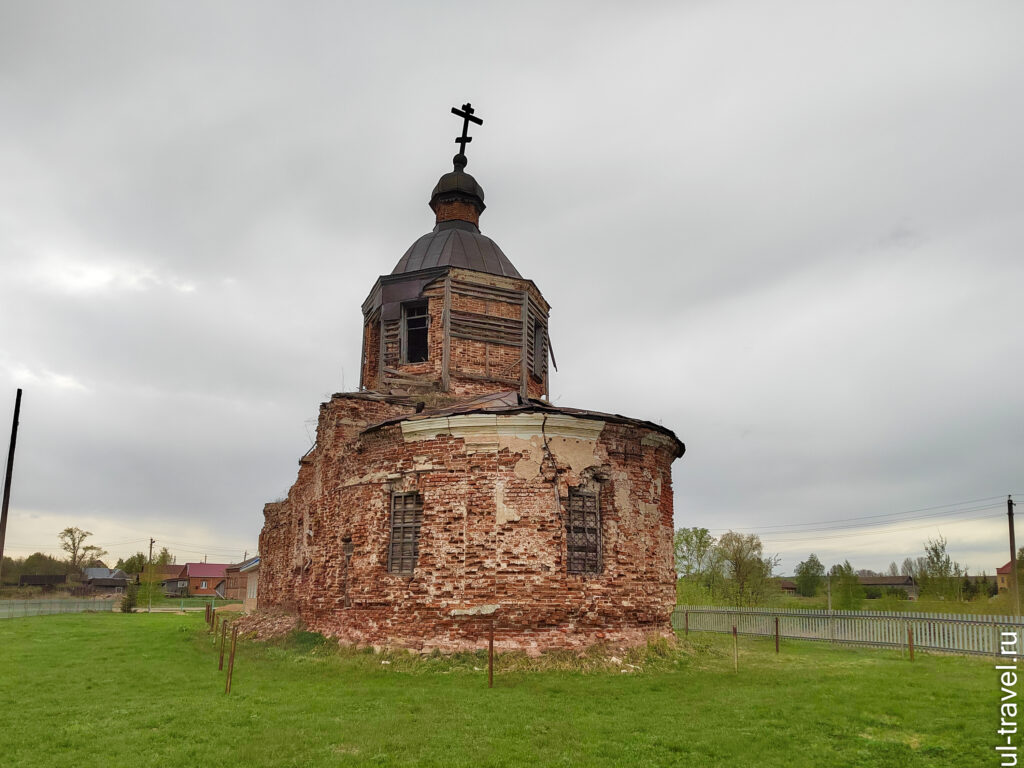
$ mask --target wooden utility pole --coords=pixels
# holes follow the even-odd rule
[[[1014,601],[1017,616],[1021,616],[1020,597],[1020,590],[1017,569],[1017,559],[1015,542],[1014,515],[1013,511],[1015,504],[1012,499],[1012,495],[1008,495],[1007,502],[1011,563],[1011,582],[1013,591]]]
[[[15,406],[10,441],[3,492],[2,503],[0,510],[0,572],[2,572],[2,566],[9,505],[13,467],[19,419],[22,391],[19,387],[16,392]]]

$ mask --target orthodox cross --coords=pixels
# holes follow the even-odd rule
[[[461,110],[454,107],[451,110],[452,113],[464,119],[464,123],[462,132],[462,136],[455,139],[455,143],[460,144],[460,154],[465,155],[465,148],[466,144],[472,141],[472,137],[468,136],[468,126],[470,122],[480,125],[484,124],[482,119],[474,116],[474,110],[469,102],[463,105]]]

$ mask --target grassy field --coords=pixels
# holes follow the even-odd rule
[[[919,655],[913,664],[894,652],[839,648],[791,641],[777,657],[772,642],[741,637],[740,674],[732,672],[731,637],[693,634],[678,652],[653,652],[633,671],[509,670],[526,663],[521,657],[500,658],[493,691],[486,688],[485,656],[467,654],[451,659],[340,650],[313,635],[302,634],[281,645],[241,643],[231,696],[224,696],[224,674],[216,672],[216,651],[199,615],[83,614],[0,621],[0,700],[5,703],[0,745],[3,766],[157,765],[262,766],[655,766],[937,766],[994,765],[999,689],[991,660]]]

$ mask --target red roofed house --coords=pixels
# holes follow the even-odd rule
[[[224,597],[226,578],[226,570],[233,564],[199,563],[187,563],[185,567],[188,580],[188,596],[214,595]]]
[[[996,569],[998,590],[1001,592],[1009,589],[1009,579],[1012,572],[1012,561],[1009,561],[1003,566]]]

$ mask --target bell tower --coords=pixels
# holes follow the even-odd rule
[[[379,277],[362,306],[364,324],[360,385],[361,390],[396,395],[437,392],[453,400],[516,389],[524,400],[548,395],[548,359],[551,354],[548,321],[550,307],[533,282],[522,277],[495,242],[480,232],[479,219],[485,209],[483,188],[466,170],[469,123],[484,124],[468,103],[451,111],[463,119],[462,135],[455,140],[461,149],[453,159],[453,170],[441,176],[431,193],[429,205],[435,215],[435,227],[412,244],[389,275]]]

